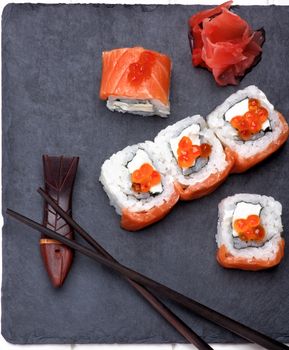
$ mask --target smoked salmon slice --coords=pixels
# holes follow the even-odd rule
[[[168,116],[170,111],[169,99],[170,81],[172,63],[169,57],[155,51],[147,50],[141,47],[135,47],[131,48],[122,48],[102,52],[102,75],[100,91],[99,95],[101,100],[107,100],[107,106],[111,111],[127,112],[144,115],[158,115],[164,117]]]
[[[285,242],[283,238],[279,242],[279,246],[277,251],[273,259],[250,258],[242,257],[236,257],[231,254],[228,250],[224,244],[218,249],[216,258],[219,264],[225,268],[238,269],[256,271],[273,267],[280,263],[284,255]]]
[[[223,171],[211,174],[206,180],[191,186],[184,187],[181,183],[175,183],[175,186],[178,192],[179,192],[180,200],[192,200],[200,198],[205,196],[211,193],[217,189],[226,179],[230,173],[235,161],[234,155],[232,151],[226,146],[224,150],[226,155],[227,165]]]
[[[121,223],[121,227],[129,231],[136,231],[146,227],[164,218],[171,210],[178,201],[180,196],[176,190],[171,194],[171,197],[165,202],[162,205],[154,207],[149,210],[141,212],[134,212],[129,210],[125,208],[122,211]]]

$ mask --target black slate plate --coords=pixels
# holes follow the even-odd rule
[[[153,138],[158,131],[184,117],[198,113],[205,116],[231,93],[250,84],[257,84],[285,116],[289,115],[288,87],[289,77],[288,61],[289,7],[239,7],[235,10],[255,28],[265,27],[267,35],[262,62],[243,79],[239,87],[218,88],[209,72],[192,68],[187,33],[187,21],[190,15],[202,8],[198,6],[122,6],[88,5],[7,5],[2,16],[3,37],[3,209],[10,207],[38,220],[42,220],[42,200],[34,190],[43,183],[41,157],[43,153],[81,156],[73,203],[75,218],[96,237],[99,242],[123,263],[205,304],[281,341],[289,341],[289,280],[288,251],[280,266],[272,270],[256,273],[224,270],[215,261],[215,237],[218,202],[226,196],[245,191],[273,196],[283,203],[284,212],[283,219],[286,239],[289,225],[288,184],[289,170],[287,145],[263,163],[243,175],[234,175],[212,195],[191,203],[180,203],[165,220],[139,233],[130,233],[119,229],[119,218],[111,207],[98,179],[101,165],[106,158],[127,145]],[[182,338],[118,276],[77,253],[73,267],[63,288],[55,290],[51,287],[40,257],[37,234],[17,223],[5,217],[3,240],[2,333],[10,343],[159,343],[183,342]],[[171,98],[173,112],[168,120],[111,113],[98,98],[101,69],[101,52],[112,48],[139,45],[170,54],[174,63]],[[240,342],[239,338],[174,306],[174,310],[200,335],[208,342]]]

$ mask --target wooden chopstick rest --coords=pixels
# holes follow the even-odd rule
[[[60,205],[62,209],[71,214],[72,195],[74,182],[77,170],[79,159],[78,157],[73,157],[55,156],[43,155],[43,162],[45,189],[48,194]],[[40,241],[40,250],[46,270],[53,286],[57,288],[62,286],[70,270],[73,261],[74,251],[65,245],[60,246],[60,242],[55,240],[51,240],[42,234]],[[43,225],[62,235],[70,239],[74,239],[74,234],[73,230],[52,208],[46,201],[44,205]]]

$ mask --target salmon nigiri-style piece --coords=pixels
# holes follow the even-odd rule
[[[141,47],[136,47],[132,48],[122,48],[102,52],[102,75],[100,91],[100,98],[107,101],[107,106],[111,111],[127,112],[142,115],[158,115],[162,117],[166,117],[170,114],[169,95],[171,69],[172,65],[169,57],[155,51],[147,50]]]

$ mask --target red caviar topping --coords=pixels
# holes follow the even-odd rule
[[[238,233],[242,233],[246,232],[249,228],[248,224],[246,219],[239,219],[235,220],[234,224],[234,228]]]
[[[192,142],[190,138],[185,136],[180,140],[178,147],[178,151],[181,150],[189,150],[192,146]]]
[[[132,182],[135,183],[140,183],[142,179],[142,175],[140,171],[141,170],[135,170],[132,175],[131,178]]]
[[[250,215],[245,219],[236,219],[233,225],[235,230],[239,235],[239,239],[247,241],[252,240],[259,241],[263,240],[265,236],[265,231],[262,225],[260,225],[260,217],[257,215]]]
[[[249,226],[249,227],[253,228],[257,227],[260,223],[260,217],[257,215],[249,215],[247,218],[247,222]]]
[[[151,52],[147,51],[143,51],[140,56],[138,60],[138,61],[135,62],[130,64],[128,70],[128,77],[127,77],[129,82],[134,85],[139,85],[145,80],[151,77],[152,67],[153,66],[156,60],[155,54]]]
[[[249,120],[253,118],[254,118],[255,114],[256,116],[255,112],[249,111],[245,113],[243,117],[244,117],[245,120]]]
[[[149,191],[151,187],[151,186],[150,182],[146,182],[148,183],[143,183],[139,186],[141,186],[140,191],[141,192],[149,192]]]
[[[256,237],[255,240],[260,240],[264,239],[265,235],[265,231],[263,226],[260,225],[254,228],[253,229],[253,233],[255,236]]]
[[[248,124],[247,120],[243,117],[241,116],[237,116],[233,118],[232,117],[231,124],[232,126],[239,131],[247,130],[248,128]]]
[[[187,168],[191,167],[194,163],[196,159],[196,158],[193,154],[193,153],[188,151],[186,154],[183,154],[178,157],[178,163],[181,168]]]
[[[247,129],[247,130],[240,131],[239,134],[240,138],[245,141],[249,140],[251,138],[251,134],[250,130]]]
[[[265,231],[264,229],[261,225],[255,228],[251,228],[249,229],[244,233],[239,236],[241,240],[249,241],[251,240],[255,241],[259,241],[263,240],[265,236]]]
[[[161,182],[161,178],[160,173],[154,170],[151,175],[151,186],[153,186],[159,184]]]
[[[143,51],[140,56],[139,61],[139,63],[145,63],[143,64],[150,63],[154,63],[156,59],[156,57],[154,53],[149,51]]]
[[[198,145],[193,145],[191,149],[191,151],[194,157],[196,158],[200,156],[201,154],[201,147]]]
[[[145,163],[139,168],[141,169],[139,169],[142,175],[145,180],[149,178],[152,174],[154,170],[152,166],[150,164],[146,163]]]
[[[201,146],[197,145],[193,145],[191,140],[188,136],[183,136],[181,140],[179,141],[177,153],[178,155],[178,163],[181,168],[188,168],[192,166],[195,162],[197,158],[201,156],[201,157],[208,158],[211,152],[211,145],[203,143]]]
[[[268,117],[268,112],[264,107],[260,107],[257,112],[257,114],[259,118],[262,123],[266,121]]]
[[[260,106],[260,104],[258,100],[256,99],[249,99],[249,111],[256,111]]]
[[[200,156],[204,158],[208,158],[210,155],[212,150],[212,146],[210,144],[204,143],[202,144],[201,145],[201,154]]]
[[[248,106],[248,111],[242,116],[237,116],[231,119],[230,123],[234,128],[238,130],[239,137],[245,141],[250,139],[252,135],[257,134],[261,129],[263,124],[268,118],[268,112],[265,108],[260,106],[260,102],[256,99],[249,99]]]
[[[131,176],[132,185],[132,189],[137,192],[149,192],[151,188],[152,187],[160,183],[161,181],[161,177],[160,173],[155,170],[154,169],[150,164],[146,163],[144,163],[141,167],[133,172]]]
[[[133,183],[139,183],[139,184],[147,182],[147,181],[150,177],[153,171],[153,169],[150,164],[146,163],[144,163],[139,169],[134,171],[131,177]]]
[[[133,183],[132,185],[132,189],[136,192],[141,192],[141,185],[137,183]]]
[[[246,119],[247,117],[248,126],[248,130],[249,130],[251,134],[255,134],[259,132],[260,131],[262,127],[262,123],[256,114],[252,114],[254,115],[245,116]],[[251,113],[250,111],[249,113]]]

